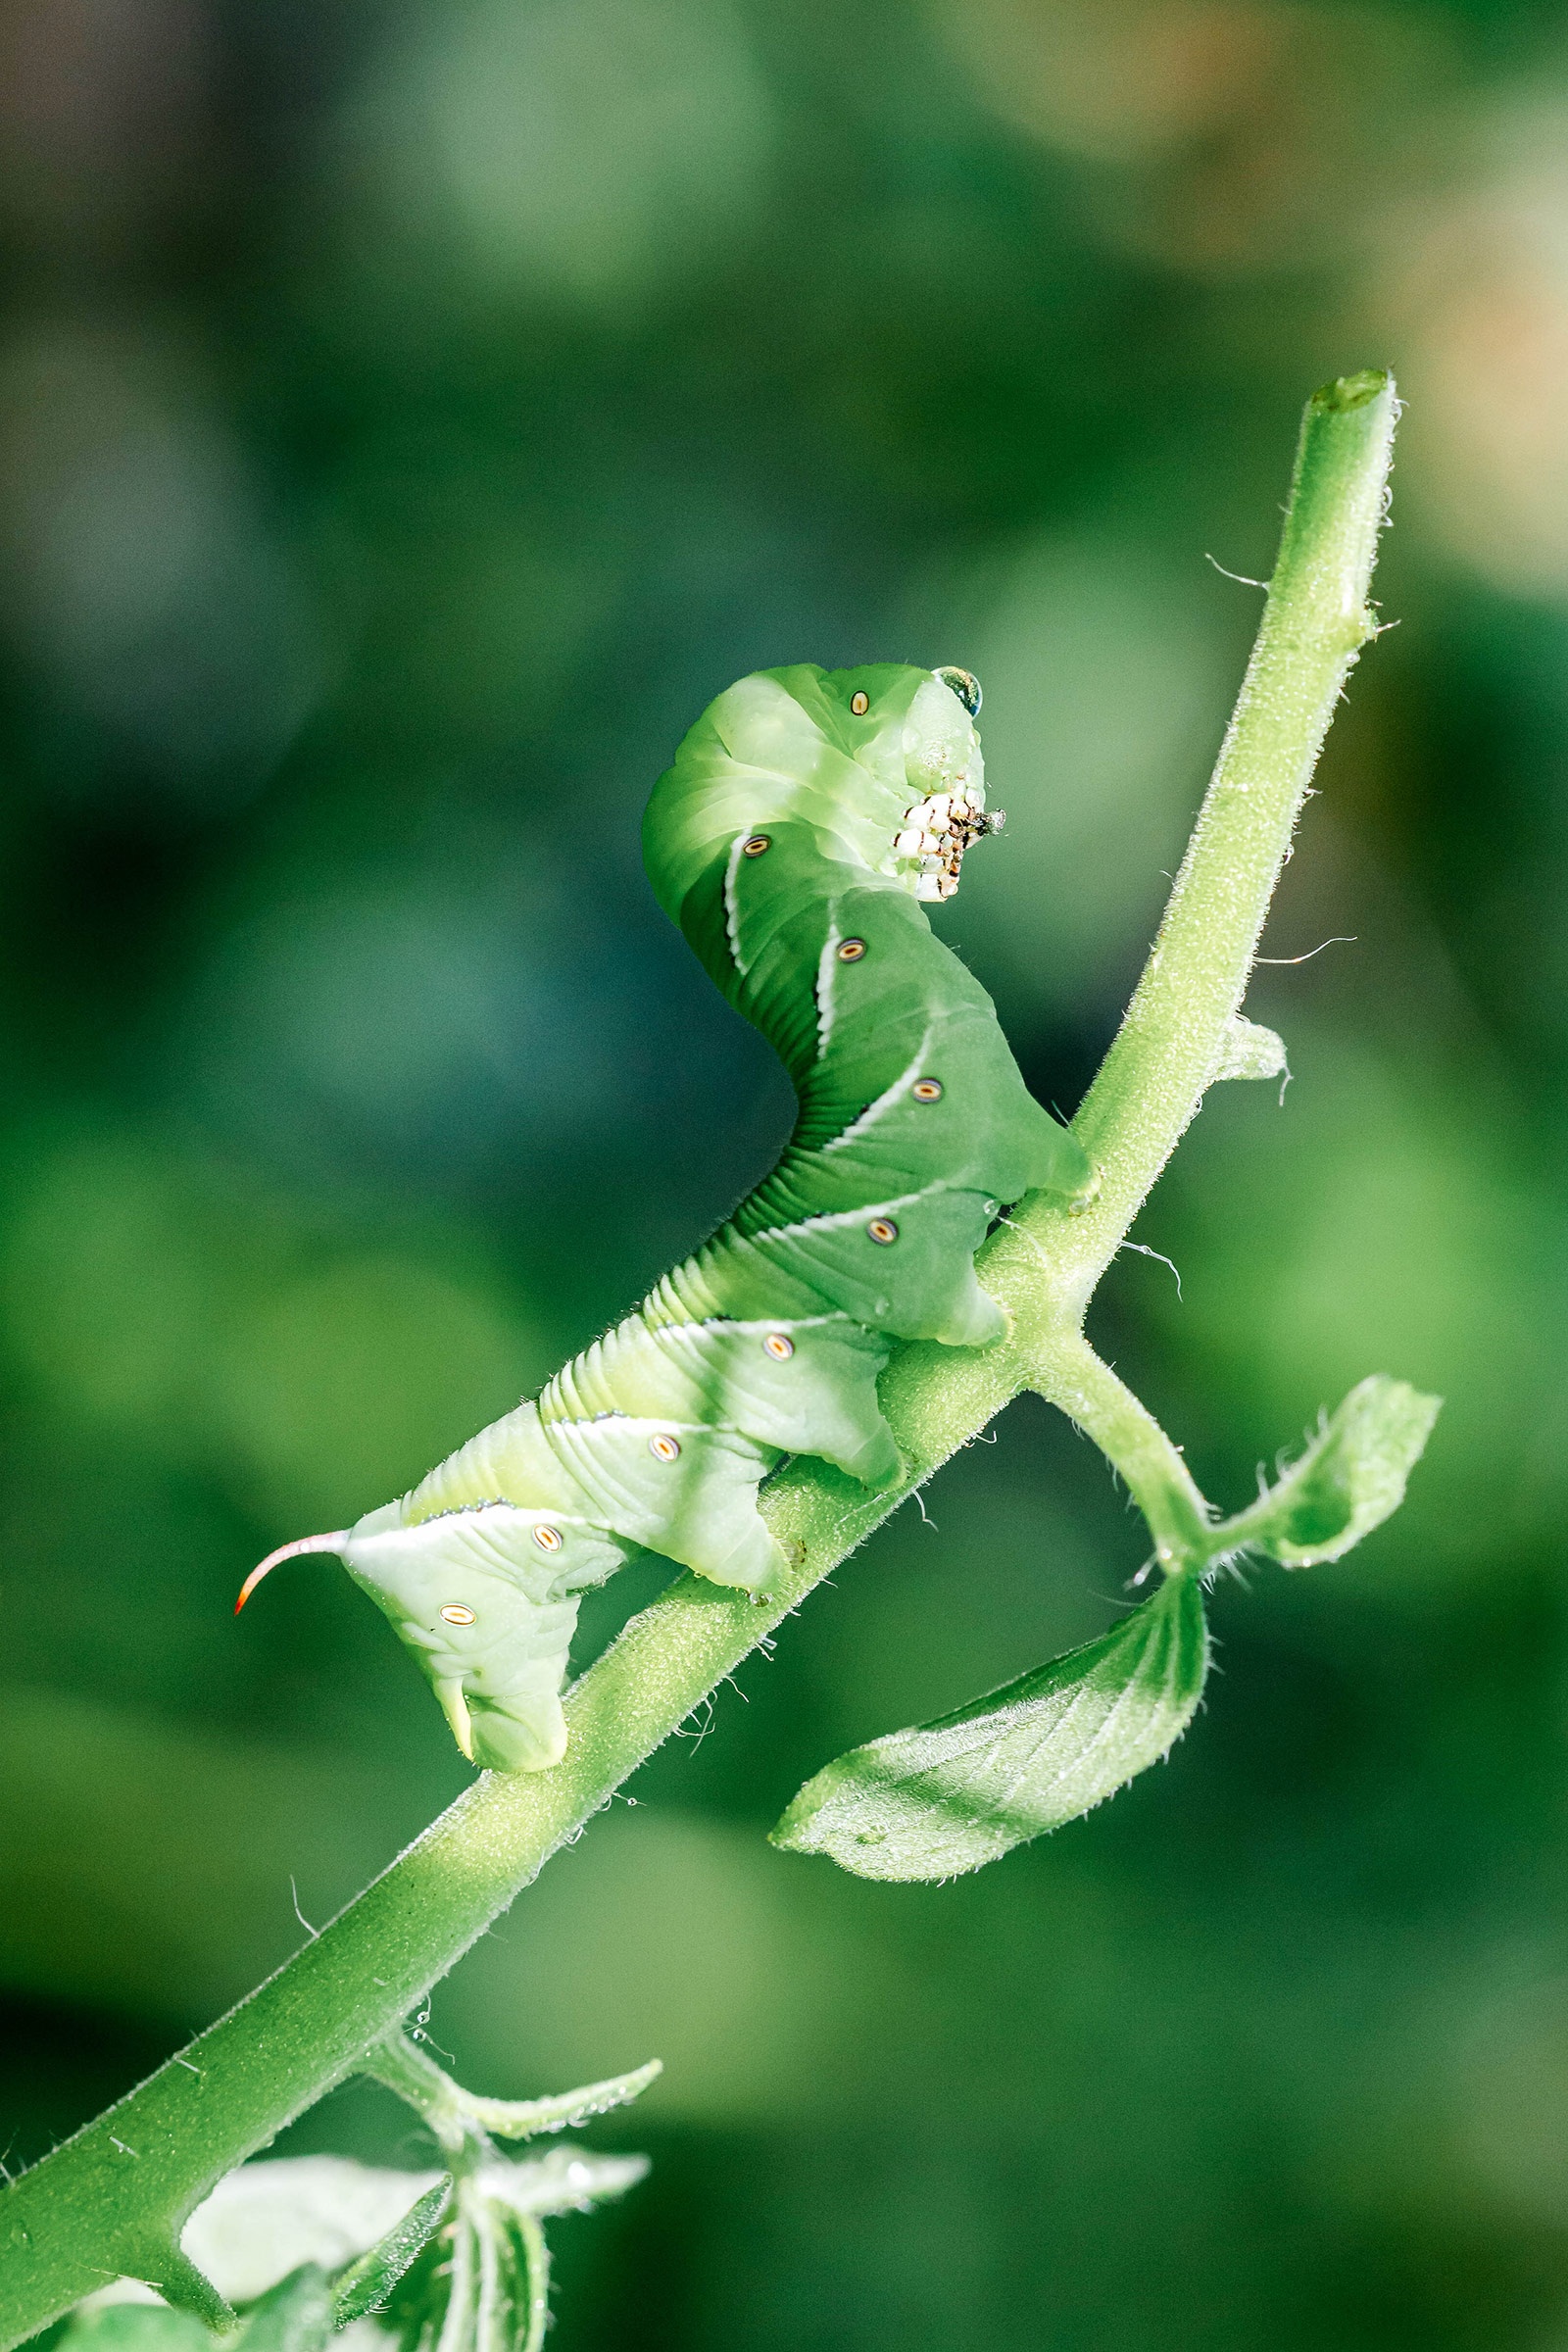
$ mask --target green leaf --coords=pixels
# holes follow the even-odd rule
[[[246,2312],[244,2328],[233,2340],[234,2352],[325,2352],[333,2330],[332,2301],[324,2272],[316,2264],[305,2264],[281,2280]]]
[[[516,2213],[482,2193],[471,2199],[466,2221],[459,2227],[467,2230],[472,2248],[466,2262],[472,2277],[468,2330],[461,2334],[455,2330],[451,2312],[444,2318],[439,2337],[441,2352],[540,2352],[548,2323],[549,2255],[539,2221]],[[460,2244],[454,2251],[453,2272],[462,2273],[466,2260]]]
[[[452,2180],[444,2178],[417,2199],[385,2235],[338,2276],[333,2283],[333,2324],[338,2329],[380,2309],[444,2219],[452,2194]]]
[[[501,2161],[485,2166],[478,2177],[486,2197],[517,2216],[539,2218],[588,2210],[608,2198],[621,2195],[647,2176],[650,2160],[640,2155],[604,2157],[568,2145],[521,2162]]]
[[[187,2313],[146,2301],[119,2300],[78,2308],[55,2337],[51,2352],[210,2352],[213,2339],[202,2323]]]
[[[508,2101],[480,2098],[468,2093],[460,2093],[464,2112],[489,2134],[516,2139],[560,2132],[635,2100],[662,2073],[662,2062],[655,2059],[624,2075],[563,2093],[528,2101]]]
[[[978,1868],[1018,1844],[1088,1811],[1167,1752],[1199,1705],[1208,1661],[1207,1634],[1198,1578],[1174,1578],[1107,1634],[1042,1666],[994,1693],[932,1723],[888,1735],[839,1758],[806,1784],[772,1833],[772,1842],[788,1850],[826,1854],[860,1877],[928,1882]]]
[[[334,2278],[399,2227],[415,2203],[439,2184],[441,2176],[430,2170],[415,2173],[366,2167],[347,2159],[317,2156],[265,2160],[248,2164],[223,2179],[187,2224],[181,2243],[233,2303],[251,2307],[282,2278],[311,2262]]]
[[[1443,1401],[1388,1376],[1374,1375],[1351,1391],[1301,1457],[1256,1504],[1217,1531],[1219,1549],[1227,1540],[1261,1550],[1289,1567],[1336,1560],[1391,1515],[1403,1498],[1409,1473],[1422,1452]]]
[[[407,2352],[426,2352],[438,2341],[443,2352],[539,2352],[547,2320],[548,2257],[541,2223],[546,2216],[587,2209],[605,2197],[622,2193],[647,2174],[647,2159],[591,2156],[563,2147],[537,2159],[488,2164],[460,2182],[454,2203],[389,2288],[377,2325]]]
[[[486,2264],[471,2211],[472,2200],[461,2191],[443,2222],[393,2287],[385,2306],[375,2315],[374,2328],[406,2352],[420,2352],[439,2343],[445,2352],[475,2352],[475,2329]]]

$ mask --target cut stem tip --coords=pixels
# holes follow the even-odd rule
[[[1340,377],[1318,388],[1312,396],[1309,406],[1314,411],[1346,412],[1364,406],[1392,387],[1393,380],[1387,370],[1372,368]]]

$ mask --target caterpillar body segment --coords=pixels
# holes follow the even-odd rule
[[[560,1701],[580,1594],[621,1566],[633,1547],[582,1520],[491,1499],[408,1524],[400,1502],[368,1514],[343,1539],[342,1555],[350,1573],[381,1607],[431,1682],[459,1745],[467,1756],[507,1770],[539,1770],[561,1760],[567,1733]]]
[[[890,1350],[890,1341],[842,1312],[750,1321],[688,1318],[659,1320],[659,1295],[591,1348],[553,1380],[541,1398],[541,1409],[583,1423],[606,1411],[744,1432],[774,1454],[815,1452],[866,1483],[887,1484],[898,1475],[899,1461],[877,1402],[876,1381]]]
[[[541,1392],[470,1441],[405,1496],[314,1547],[336,1549],[419,1660],[466,1755],[502,1769],[542,1769],[558,1760],[566,1738],[560,1700],[579,1594],[643,1547],[757,1596],[766,1592],[781,1557],[757,1509],[758,1487],[786,1453],[818,1454],[872,1487],[896,1482],[901,1460],[877,1400],[877,1378],[897,1338],[981,1346],[1000,1337],[1005,1319],[974,1278],[973,1255],[999,1206],[1038,1188],[1084,1195],[1092,1179],[1079,1146],[1027,1093],[983,988],[930,931],[923,904],[953,895],[965,850],[1001,820],[987,814],[972,678],[886,663],[838,673],[802,665],[744,678],[710,706],[654,790],[644,824],[644,858],[657,896],[731,1004],[773,1044],[796,1086],[800,1117],[779,1163],[715,1235]]]

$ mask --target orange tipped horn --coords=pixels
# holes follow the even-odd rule
[[[235,1615],[239,1613],[258,1585],[275,1566],[286,1559],[306,1553],[338,1551],[347,1541],[349,1530],[312,1536],[289,1543],[272,1551],[254,1568],[244,1582],[235,1604]]]

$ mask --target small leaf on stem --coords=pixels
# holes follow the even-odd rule
[[[444,2219],[452,2194],[452,2180],[446,2177],[416,2199],[407,2212],[379,2241],[338,2275],[333,2283],[333,2323],[338,2329],[380,2309]]]
[[[1298,1461],[1255,1504],[1216,1531],[1216,1548],[1255,1547],[1287,1566],[1304,1566],[1338,1559],[1391,1515],[1403,1499],[1408,1476],[1423,1450],[1443,1401],[1389,1376],[1373,1375],[1350,1392]]]
[[[90,2304],[75,2311],[53,2340],[51,2352],[209,2352],[213,2339],[199,2320],[167,2304],[128,2300]]]
[[[655,2059],[628,2073],[573,2090],[530,2101],[502,2101],[459,2092],[467,2113],[488,2133],[515,2140],[568,2129],[635,2099],[662,2073],[662,2062]]]
[[[650,2161],[642,2155],[603,2156],[569,2146],[551,2150],[542,2156],[517,2162],[500,2160],[484,2168],[478,2178],[485,2196],[517,2216],[547,2218],[570,2212],[586,2212],[607,2198],[620,2196],[646,2177]]]
[[[1198,1578],[1190,1575],[1170,1581],[1109,1632],[947,1717],[881,1738],[839,1758],[805,1785],[772,1834],[772,1842],[791,1851],[827,1854],[858,1876],[897,1881],[932,1881],[978,1868],[1018,1844],[1090,1810],[1169,1750],[1197,1708],[1208,1663],[1208,1638]]]
[[[1285,1044],[1276,1032],[1235,1013],[1231,1018],[1222,1040],[1213,1080],[1265,1079],[1281,1075],[1288,1068]]]
[[[305,2264],[281,2280],[244,2314],[244,2327],[233,2340],[234,2352],[326,2352],[333,2329],[332,2302],[324,2272],[316,2264]]]
[[[541,2222],[550,2216],[588,2209],[606,2197],[619,2195],[646,2175],[646,2158],[592,2157],[564,2147],[537,2159],[488,2164],[460,2180],[452,2205],[401,2277],[393,2282],[376,2324],[405,2352],[539,2352],[547,2320],[549,2262]]]

